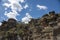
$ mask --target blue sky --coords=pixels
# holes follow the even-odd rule
[[[15,15],[15,17],[11,16],[12,17],[18,20],[21,20],[23,19],[26,18],[26,13],[27,13],[27,15],[29,15],[30,17],[33,17],[33,18],[38,18],[38,17],[41,17],[43,15],[47,13],[50,11],[54,10],[55,12],[59,13],[60,12],[60,0],[24,0],[19,2],[19,4],[16,7],[20,4],[22,7],[20,8],[21,11],[17,10],[14,9],[15,11],[14,11],[16,14],[12,14]],[[0,21],[2,21],[2,20],[7,20],[8,18],[11,18],[9,16],[11,11],[13,10],[13,8],[10,8],[10,7],[6,7],[6,5],[5,6],[3,6],[4,3],[8,3],[8,1],[6,0],[4,1],[4,0],[0,0]],[[5,14],[5,12],[8,12]],[[5,8],[7,8],[6,10]],[[21,8],[23,8],[22,10]],[[16,8],[19,9],[19,8]],[[26,6],[27,5],[27,6]],[[37,5],[38,5],[38,6]],[[16,12],[15,12],[16,11]],[[17,13],[16,13],[17,12]],[[17,14],[18,14],[18,15]],[[8,15],[8,16],[7,15]],[[16,17],[16,18],[15,18]]]

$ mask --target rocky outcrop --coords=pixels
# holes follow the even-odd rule
[[[55,11],[53,11],[49,12],[49,13],[44,15],[40,18],[34,19],[30,19],[32,20],[28,23],[30,24],[25,24],[21,22],[15,21],[17,20],[10,18],[12,19],[8,19],[8,21],[3,21],[1,26],[0,27],[0,40],[46,40],[44,39],[51,40],[58,40],[57,37],[60,33],[60,13],[55,13]]]

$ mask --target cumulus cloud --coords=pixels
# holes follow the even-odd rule
[[[9,12],[5,11],[5,15],[9,18],[13,18],[16,19],[17,14],[18,16],[18,11],[21,12],[23,8],[21,4],[20,5],[20,1],[22,3],[26,2],[23,0],[6,0],[10,3],[5,2],[3,5],[5,8],[6,11],[8,9],[6,8],[11,8],[11,11]]]
[[[8,18],[12,18],[17,20],[16,17],[18,15],[20,15],[15,11],[11,12],[8,13],[6,11],[5,13],[4,16],[5,14]]]
[[[25,3],[24,9],[28,8],[29,6],[26,4]]]
[[[24,0],[18,0],[22,3],[26,1]]]
[[[0,23],[0,27],[2,25],[1,21]]]
[[[8,7],[10,7],[10,4],[6,3],[4,3],[3,6]]]
[[[29,22],[30,21],[31,21],[32,16],[29,15],[29,13],[26,13],[26,16],[22,18],[22,22],[25,22],[23,23],[28,24]]]
[[[38,8],[44,10],[48,9],[47,8],[46,6],[38,5],[37,6]]]
[[[4,20],[5,20],[5,19],[2,15],[0,18]]]

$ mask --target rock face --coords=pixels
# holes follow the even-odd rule
[[[0,40],[60,40],[59,38],[60,32],[60,13],[56,14],[58,13],[55,13],[55,11],[53,11],[49,12],[49,13],[44,15],[40,18],[34,19],[30,19],[32,20],[28,23],[30,24],[25,24],[21,22],[16,21],[16,20],[11,18],[9,19],[7,20],[9,21],[3,21],[1,26],[0,27]]]

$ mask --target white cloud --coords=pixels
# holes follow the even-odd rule
[[[3,5],[5,8],[6,11],[7,9],[10,8],[11,8],[11,10],[8,14],[7,10],[6,12],[5,10],[5,14],[8,18],[12,18],[16,19],[16,16],[18,16],[18,11],[21,12],[23,8],[21,4],[20,5],[20,1],[22,3],[26,2],[23,0],[6,0],[10,3],[5,2]]]
[[[0,23],[0,27],[2,25],[1,21]]]
[[[8,7],[10,7],[10,4],[6,3],[4,3],[3,6]]]
[[[2,16],[1,15],[1,19],[5,20],[6,19]]]
[[[22,3],[26,1],[24,0],[18,0]]]
[[[31,21],[32,16],[29,15],[29,13],[26,13],[26,16],[22,18],[22,22],[25,22],[23,23],[28,24],[29,22],[30,21]]]
[[[11,3],[16,3],[21,2],[22,3],[26,1],[24,0],[7,0]]]
[[[25,3],[24,9],[28,8],[29,6],[26,4]]]
[[[5,14],[8,18],[12,18],[17,20],[16,17],[18,15],[20,15],[15,11],[11,12],[8,13],[6,11],[5,13],[4,16]]]
[[[48,9],[47,8],[46,6],[38,5],[37,6],[38,8],[44,10]]]
[[[11,3],[4,3],[3,6],[6,6],[8,9],[10,6],[11,10],[15,10],[20,11],[23,9],[20,3],[19,2],[21,1],[17,0],[7,0]]]
[[[19,3],[13,4],[12,3],[11,8],[12,12],[14,9],[17,13],[17,11],[21,11],[23,9],[21,5]]]

